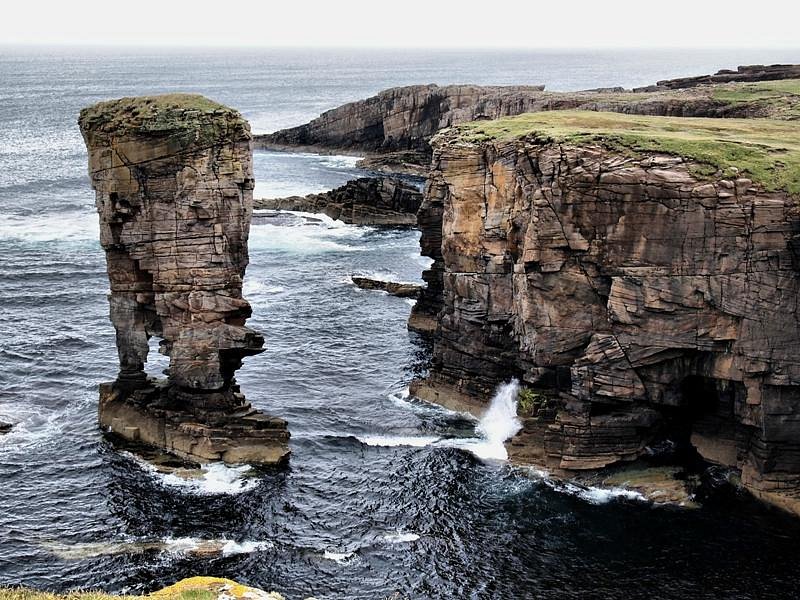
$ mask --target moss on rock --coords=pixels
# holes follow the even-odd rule
[[[198,94],[173,93],[162,95],[130,97],[101,102],[81,110],[79,120],[81,130],[92,135],[116,135],[181,136],[188,134],[187,141],[209,144],[224,138],[237,137],[250,137],[249,125],[238,111]]]

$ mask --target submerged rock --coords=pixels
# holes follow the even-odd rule
[[[274,199],[260,199],[255,201],[255,209],[284,210],[325,214],[329,217],[349,224],[381,226],[413,226],[417,224],[416,215],[422,201],[422,193],[416,183],[397,178],[379,177],[366,177],[349,181],[340,187],[325,193]]]
[[[412,283],[392,282],[357,276],[353,276],[351,279],[356,286],[362,289],[384,291],[391,295],[406,298],[414,298],[418,297],[422,289],[421,285]]]
[[[106,255],[110,287],[110,316],[115,328],[120,370],[116,382],[101,384],[99,414],[101,426],[129,440],[151,444],[190,459],[275,464],[288,457],[286,421],[257,412],[245,399],[233,377],[244,357],[263,352],[263,336],[244,325],[252,310],[240,291],[248,259],[247,245],[252,209],[253,186],[251,137],[248,123],[235,111],[197,95],[173,94],[164,96],[128,98],[101,103],[81,111],[79,124],[89,152],[89,169],[100,219],[100,241]],[[149,380],[143,371],[152,335],[161,339],[160,352],[170,357],[167,381]]]
[[[12,424],[3,422],[0,422],[0,435],[8,433],[12,430],[13,426]]]

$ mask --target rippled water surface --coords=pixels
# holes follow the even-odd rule
[[[546,83],[555,90],[644,83],[749,62],[800,62],[790,53],[481,54],[410,52],[183,52],[26,51],[3,49],[0,56],[0,417],[17,424],[12,433],[0,439],[0,584],[22,583],[42,588],[100,587],[115,592],[145,592],[194,573],[225,576],[298,598],[445,598],[797,598],[799,524],[741,499],[693,510],[653,507],[629,495],[592,490],[556,489],[543,477],[519,472],[496,460],[480,460],[469,449],[483,431],[467,418],[409,399],[404,392],[408,380],[423,369],[430,350],[421,339],[405,330],[409,301],[357,289],[348,280],[355,273],[416,282],[426,263],[418,254],[418,232],[352,227],[322,219],[256,214],[253,223],[245,294],[255,309],[250,324],[266,334],[267,352],[248,359],[238,378],[249,399],[260,409],[287,417],[293,434],[291,466],[278,472],[210,465],[192,480],[158,472],[143,461],[109,446],[95,426],[97,383],[115,377],[116,357],[106,298],[107,283],[82,142],[75,123],[79,108],[99,99],[160,91],[198,91],[241,109],[258,132],[300,123],[326,109],[391,85],[426,82]],[[351,157],[256,153],[257,195],[273,196],[323,191],[358,175]],[[165,366],[157,353],[148,367],[154,375]]]

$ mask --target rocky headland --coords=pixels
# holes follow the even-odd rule
[[[328,111],[306,124],[265,135],[256,136],[256,147],[276,149],[302,148],[312,151],[364,152],[373,155],[367,158],[387,170],[402,172],[424,169],[431,156],[430,139],[441,129],[470,121],[489,120],[525,113],[554,110],[584,110],[660,116],[749,118],[751,117],[800,119],[800,67],[796,65],[773,65],[769,66],[744,66],[735,71],[722,71],[715,75],[665,81],[632,91],[619,88],[605,88],[580,92],[548,92],[541,86],[417,85],[387,89],[370,98],[346,104]]]
[[[247,246],[252,209],[252,140],[248,123],[235,111],[197,95],[174,94],[162,96],[128,98],[100,103],[81,111],[79,123],[89,154],[89,170],[100,220],[100,241],[106,255],[110,289],[110,318],[115,328],[120,371],[116,381],[100,385],[99,419],[103,428],[131,441],[153,445],[192,460],[277,464],[289,457],[287,422],[254,410],[241,392],[234,376],[244,357],[263,352],[264,337],[244,325],[252,310],[242,295],[242,282],[248,261]],[[165,381],[148,378],[144,370],[151,336],[160,338],[159,351],[171,358]]]
[[[431,375],[411,385],[413,395],[455,408],[481,413],[498,383],[515,376],[521,381],[520,412],[524,427],[509,443],[510,457],[572,475],[638,459],[663,441],[692,448],[708,461],[741,470],[743,484],[757,495],[797,512],[800,505],[800,319],[796,310],[800,279],[800,131],[794,122],[777,120],[685,119],[568,111],[526,114],[513,118],[466,124],[440,133],[433,141],[434,157],[422,212],[441,217],[423,228],[423,250],[436,261],[427,276],[429,309],[423,314],[435,332]]]
[[[394,177],[365,177],[349,181],[339,188],[323,193],[272,199],[256,199],[253,206],[258,209],[295,211],[324,214],[333,219],[337,219],[349,224],[380,226],[415,226],[417,222],[416,215],[422,202],[422,193],[420,189],[420,182]]]

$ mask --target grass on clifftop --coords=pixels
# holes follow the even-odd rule
[[[255,598],[262,600],[284,600],[280,594],[264,592],[227,579],[211,577],[192,577],[180,581],[148,596],[117,596],[99,592],[72,592],[61,594],[42,592],[25,588],[0,588],[0,600],[223,600],[251,600]]]
[[[772,106],[774,113],[794,118],[800,118],[800,80],[796,79],[769,81],[753,83],[743,83],[739,84],[713,87],[711,93],[712,99],[733,103],[760,103]]]
[[[708,167],[697,170],[699,175],[711,175],[719,171],[729,176],[734,168],[769,190],[782,190],[800,196],[800,124],[790,121],[759,119],[731,119],[656,117],[584,111],[554,111],[525,114],[496,120],[466,123],[455,128],[455,137],[466,142],[505,141],[526,138],[574,144],[599,143],[614,150],[628,153],[657,152],[685,157]]]
[[[236,110],[198,94],[172,93],[161,95],[127,97],[101,102],[81,110],[79,121],[82,129],[121,133],[132,131],[155,133],[187,130],[200,131],[201,135],[217,133],[221,117],[247,127],[247,123]]]

